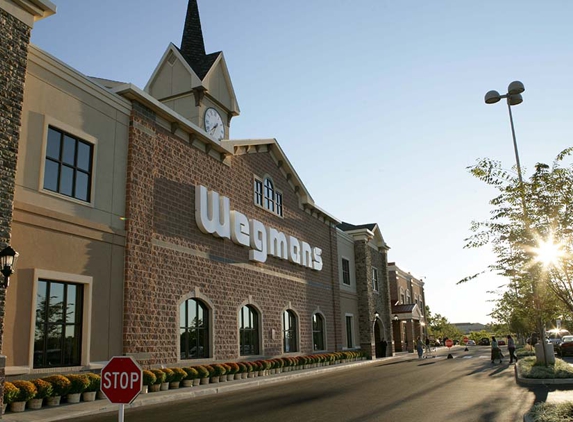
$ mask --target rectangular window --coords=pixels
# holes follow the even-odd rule
[[[350,286],[351,285],[350,276],[350,271],[349,260],[342,258],[342,268],[343,284]]]
[[[347,344],[347,348],[352,348],[354,347],[353,338],[353,317],[351,316],[346,316],[346,326]]]
[[[275,193],[276,207],[276,211],[277,215],[282,216],[283,216],[282,195],[282,193],[276,192]]]
[[[50,126],[48,129],[48,135],[45,160],[44,183],[44,189],[56,192],[82,201],[89,202],[91,198],[91,188],[93,153],[93,145],[87,142]]]
[[[34,368],[42,368],[72,366],[78,366],[81,362],[81,358],[83,299],[83,285],[45,280],[39,280],[37,292],[36,317],[34,345]]]
[[[377,268],[372,267],[372,282],[373,290],[375,291],[379,291],[379,287],[378,272]]]

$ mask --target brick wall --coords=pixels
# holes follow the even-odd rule
[[[26,25],[0,8],[0,26],[1,30],[0,43],[0,211],[0,250],[10,243],[17,159],[22,106],[28,47],[30,39],[30,28]],[[2,348],[2,341],[4,329],[4,319],[6,291],[0,288],[0,352]],[[5,358],[0,355],[0,406],[3,399],[3,383],[5,379]]]
[[[147,359],[138,359],[145,365],[177,362],[178,326],[177,313],[182,300],[191,297],[200,297],[213,307],[214,360],[238,359],[238,312],[245,303],[252,303],[260,312],[263,330],[261,344],[265,356],[282,355],[282,312],[290,305],[298,316],[301,353],[312,353],[312,314],[319,310],[326,318],[328,350],[333,351],[341,342],[337,320],[339,316],[339,301],[336,235],[335,229],[300,210],[296,195],[268,152],[232,156],[229,167],[165,130],[156,123],[154,114],[138,103],[134,103],[130,132],[128,158],[126,262],[124,324],[124,353],[146,354]],[[248,249],[201,232],[195,222],[195,185],[201,185],[230,198],[231,208],[322,250],[324,265],[322,271],[318,272],[270,256],[263,265],[248,260]],[[271,175],[277,189],[283,192],[284,219],[256,206],[253,201],[253,176]]]

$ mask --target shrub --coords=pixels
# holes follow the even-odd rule
[[[244,373],[248,372],[248,369],[246,364],[242,362],[238,362],[237,364],[239,369],[238,372],[240,373]]]
[[[19,394],[19,390],[13,383],[6,381],[4,383],[4,388],[3,403],[5,404],[9,404],[13,403],[18,396]]]
[[[204,366],[200,365],[195,368],[197,370],[199,379],[200,378],[209,378],[210,376],[210,374],[209,369]]]
[[[212,377],[215,376],[215,368],[211,365],[203,365],[203,367],[207,370],[209,374],[208,377]]]
[[[185,371],[186,375],[185,380],[191,380],[199,378],[199,375],[197,369],[193,367],[184,367],[183,370]]]
[[[71,387],[71,383],[69,379],[61,375],[54,375],[46,377],[42,379],[52,384],[53,390],[53,396],[63,396],[67,395]]]
[[[100,390],[101,382],[101,376],[97,374],[91,373],[90,373],[83,374],[88,378],[89,382],[90,382],[88,386],[85,390],[87,392],[92,392]]]
[[[225,364],[229,367],[228,369],[228,373],[233,374],[234,374],[238,373],[240,369],[238,364],[233,362],[231,363]]]
[[[68,394],[76,394],[84,392],[88,388],[90,384],[90,380],[86,375],[82,374],[69,374],[64,376],[71,382],[70,390],[69,388]]]
[[[150,386],[156,383],[157,378],[155,374],[152,371],[148,370],[143,370],[142,373],[142,377],[143,385],[148,386]]]
[[[36,396],[37,392],[36,386],[32,382],[28,381],[21,380],[17,380],[12,382],[13,384],[19,391],[17,395],[14,400],[16,402],[26,402],[32,399]]]
[[[41,379],[35,379],[31,381],[35,386],[37,390],[37,392],[35,398],[41,399],[49,397],[51,397],[53,393],[53,389],[52,384],[48,382]]]
[[[156,376],[156,380],[154,384],[160,384],[166,382],[166,375],[164,371],[160,369],[152,369],[151,372]]]
[[[251,362],[244,362],[243,365],[245,365],[246,369],[248,373],[253,372],[254,370],[253,366]]]
[[[179,382],[185,378],[186,378],[187,374],[183,369],[178,367],[173,367],[175,368],[171,368],[171,371],[173,372],[172,381],[170,382]]]

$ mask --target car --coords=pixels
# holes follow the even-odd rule
[[[563,336],[570,336],[571,334],[568,330],[562,329],[551,329],[553,330],[548,330],[546,333],[546,337],[549,343],[553,344],[554,346],[558,346],[562,341]]]
[[[488,346],[490,345],[490,341],[489,338],[483,338],[479,340],[478,345],[483,345]]]
[[[499,340],[498,343],[499,346],[503,346],[507,344],[506,343],[504,340]]]
[[[568,355],[573,355],[573,335],[567,335],[562,337],[561,342],[557,345],[555,349],[556,353],[562,357]]]
[[[477,343],[473,340],[468,340],[467,345],[470,346],[475,346],[476,344]]]

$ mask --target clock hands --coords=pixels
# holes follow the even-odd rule
[[[218,128],[219,123],[216,123],[213,127],[209,132],[210,135],[213,135],[215,130],[216,130],[217,126]]]

